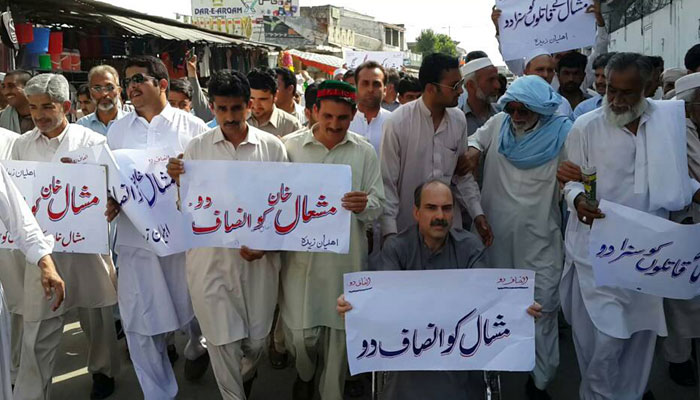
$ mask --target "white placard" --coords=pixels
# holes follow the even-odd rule
[[[148,249],[162,257],[182,252],[190,248],[184,218],[177,208],[178,190],[176,183],[167,173],[167,164],[170,157],[175,157],[178,153],[167,149],[131,150],[117,150],[112,152],[117,165],[118,177],[110,178],[109,192],[120,205],[122,214],[120,218],[128,217],[132,226],[120,223],[118,227],[118,235],[117,243],[123,243],[119,236],[128,235],[133,241],[130,245]]]
[[[180,178],[182,202],[181,208],[186,218],[189,238],[192,247],[218,247],[239,248],[244,245],[252,249],[347,253],[349,249],[351,213],[340,205],[344,194],[351,191],[351,168],[346,165],[228,161],[185,161],[185,173]]]
[[[167,173],[167,163],[169,158],[178,154],[172,149],[151,149],[147,150],[125,149],[110,151],[106,145],[83,148],[60,155],[78,163],[94,163],[106,165],[108,173],[108,194],[117,201],[121,208],[119,218],[128,218],[132,224],[120,220],[118,243],[150,250],[162,257],[182,252],[190,248],[190,244],[184,218],[177,208],[178,191],[177,186]]]
[[[444,370],[532,371],[535,364],[534,319],[525,312],[534,300],[535,275],[533,271],[510,269],[468,269],[464,270],[447,270],[364,272],[344,274],[344,291],[346,299],[354,307],[345,316],[348,358],[351,374],[356,374],[371,371]]]
[[[45,234],[55,236],[54,252],[97,254],[108,254],[108,225],[104,216],[107,199],[105,167],[95,165],[77,165],[56,163],[25,161],[1,161],[4,167],[15,184],[24,197]],[[0,222],[0,248],[18,248],[12,239],[13,234]]]
[[[590,234],[589,251],[597,286],[619,287],[668,298],[687,299],[700,295],[700,224],[692,225],[682,225],[641,211],[603,200],[600,205],[601,211],[605,214],[605,218],[595,220]]]
[[[371,51],[358,51],[344,50],[344,58],[348,68],[356,68],[365,61],[375,61],[380,64],[385,68],[400,69],[404,64],[404,56],[402,52],[398,51],[393,52]]]
[[[496,0],[496,5],[502,12],[499,22],[499,30],[502,55],[505,60],[512,60],[521,59],[529,55],[536,49],[541,48],[550,53],[554,53],[591,46],[595,41],[596,28],[595,17],[593,13],[586,13],[587,8],[593,4],[593,0]]]

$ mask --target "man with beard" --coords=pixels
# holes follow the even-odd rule
[[[584,168],[595,167],[597,171],[597,200],[604,199],[667,219],[670,211],[682,209],[692,201],[700,202],[700,183],[689,177],[685,151],[685,126],[678,102],[650,101],[644,97],[652,78],[653,66],[646,57],[635,53],[619,53],[610,60],[606,68],[607,92],[602,107],[579,118],[572,127],[566,145],[568,160]],[[589,255],[589,235],[595,219],[604,217],[600,210],[586,200],[583,185],[576,181],[568,181],[564,188],[565,198],[571,211],[565,234],[566,260],[560,286],[562,309],[571,326],[581,377],[579,393],[582,400],[597,399],[639,399],[643,397],[651,368],[657,335],[667,335],[662,298],[626,289],[596,286]]]
[[[573,110],[582,102],[591,97],[586,90],[581,89],[582,84],[586,75],[587,57],[577,51],[572,51],[562,56],[557,64],[557,75],[560,85],[558,93],[568,100],[568,101]]]
[[[23,70],[14,70],[6,74],[2,84],[2,91],[9,106],[0,112],[0,127],[10,130],[19,134],[32,130],[35,126],[30,113],[29,104],[28,100],[24,92],[24,88],[26,84],[32,76],[30,72]]]
[[[383,131],[383,126],[385,121],[391,114],[392,112],[380,107],[386,90],[386,72],[382,65],[374,61],[367,61],[357,67],[355,71],[357,83],[358,100],[357,111],[350,126],[350,131],[358,134],[366,138],[374,148],[378,156],[380,148]]]
[[[671,379],[678,384],[684,386],[697,386],[698,378],[694,370],[691,358],[693,339],[700,338],[700,297],[688,300],[664,299],[664,306],[668,325],[669,335],[664,341],[664,352],[665,358],[669,363],[669,371]],[[700,124],[700,72],[682,77],[676,81],[675,86],[677,93],[675,98],[685,102],[688,161],[688,169],[691,177],[700,181],[700,137],[698,131]],[[677,222],[685,224],[700,224],[700,205],[694,204],[687,210],[672,214],[671,219]]]
[[[197,248],[187,251],[186,264],[188,284],[195,312],[207,339],[207,348],[210,355],[214,372],[222,397],[227,400],[244,399],[249,396],[258,363],[265,347],[265,339],[270,332],[279,288],[280,253],[251,250],[244,246],[241,250],[224,248]],[[250,106],[250,89],[246,77],[239,72],[215,72],[210,79],[208,90],[214,112],[219,126],[191,140],[184,152],[184,160],[222,160],[270,162],[286,162],[287,158],[284,144],[275,136],[248,125],[246,121]],[[184,161],[171,157],[168,166],[168,174],[179,183],[180,175],[185,173]]]
[[[465,113],[468,135],[472,135],[480,127],[497,112],[493,105],[498,99],[498,93],[500,89],[500,83],[498,79],[498,69],[494,66],[488,57],[475,59],[469,62],[463,66],[461,71],[465,82],[464,86],[468,95],[467,99],[462,109]]]
[[[595,82],[594,86],[597,93],[596,95],[580,103],[574,110],[572,117],[575,120],[585,113],[595,110],[601,106],[607,89],[607,84],[605,76],[605,68],[610,59],[617,53],[615,52],[609,52],[596,57],[593,63],[593,67],[595,74]]]
[[[92,68],[88,74],[88,79],[90,92],[92,99],[96,105],[96,111],[79,119],[76,123],[101,134],[106,136],[109,129],[114,122],[127,114],[122,108],[120,100],[122,89],[119,83],[119,77],[118,73],[112,66],[106,65],[100,65]]]
[[[381,231],[384,238],[402,231],[413,224],[413,190],[426,180],[441,179],[455,190],[459,212],[455,213],[455,226],[462,227],[461,209],[465,208],[472,217],[485,246],[490,245],[493,239],[490,228],[480,204],[479,188],[472,174],[461,176],[454,175],[458,159],[467,149],[467,128],[464,113],[456,107],[464,83],[459,70],[459,62],[456,58],[438,53],[433,53],[424,58],[419,72],[422,94],[420,98],[397,109],[385,122],[381,148],[381,169],[386,197],[384,213],[381,219]]]
[[[208,368],[209,360],[193,310],[187,285],[184,252],[161,257],[152,251],[142,235],[125,214],[119,217],[116,250],[118,254],[119,277],[118,295],[123,326],[135,371],[146,400],[157,399],[174,399],[179,391],[167,350],[167,336],[171,332],[186,328],[189,339],[184,351],[185,359],[185,376],[189,381],[201,378]],[[203,121],[191,114],[170,106],[166,94],[169,83],[167,69],[160,59],[150,56],[139,56],[126,61],[124,85],[135,110],[114,123],[107,134],[107,141],[110,149],[170,149],[175,155],[181,153],[192,138],[208,130]],[[106,215],[109,222],[115,219],[120,212],[115,200],[110,200]]]
[[[252,105],[248,124],[271,134],[281,137],[301,129],[302,125],[298,119],[276,107],[275,102],[278,90],[277,79],[273,72],[267,68],[257,68],[248,73],[247,77],[250,84]]]
[[[368,226],[381,215],[384,198],[379,162],[372,146],[360,136],[348,130],[356,109],[356,88],[345,82],[327,80],[320,84],[314,109],[318,122],[313,126],[282,138],[290,161],[300,163],[349,164],[352,174],[352,189],[341,199],[342,207],[352,212],[350,232],[350,248],[347,254],[292,252],[284,253],[280,279],[280,320],[284,328],[286,345],[295,360],[298,373],[291,398],[297,400],[314,398],[315,376],[319,376],[319,391],[321,400],[333,400],[342,399],[347,367],[344,323],[333,307],[338,294],[343,290],[343,274],[362,270],[367,268],[367,242],[364,237]]]
[[[491,267],[528,269],[536,272],[535,301],[542,305],[542,316],[535,325],[536,361],[535,368],[527,385],[527,393],[530,399],[550,399],[545,389],[554,378],[559,362],[558,323],[557,317],[559,309],[558,288],[564,257],[561,227],[560,191],[556,175],[564,144],[572,123],[567,117],[555,115],[562,98],[551,86],[537,76],[526,76],[515,80],[498,102],[498,108],[504,111],[492,118],[469,139],[468,158],[472,172],[484,152],[485,154],[482,199],[481,204],[493,227],[494,243],[485,253],[485,264]]]
[[[82,328],[89,342],[88,371],[92,374],[93,382],[91,398],[103,399],[114,392],[114,378],[119,372],[119,361],[112,307],[116,302],[116,290],[113,280],[115,272],[110,255],[67,253],[58,253],[53,256],[58,270],[65,282],[68,295],[62,307],[57,310],[50,310],[40,299],[42,291],[39,281],[39,270],[27,267],[24,272],[23,301],[23,321],[22,344],[19,369],[14,390],[14,398],[20,400],[36,400],[48,398],[57,351],[61,341],[66,313],[73,309],[77,309]],[[83,148],[99,145],[105,142],[104,136],[76,124],[69,124],[66,115],[71,107],[68,81],[61,75],[47,73],[35,76],[27,82],[25,89],[30,109],[36,128],[15,140],[12,151],[12,160],[51,162],[59,162],[63,154]]]

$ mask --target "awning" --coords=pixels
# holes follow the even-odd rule
[[[332,75],[335,70],[342,67],[345,63],[343,59],[338,57],[327,55],[312,53],[292,49],[288,51],[293,57],[299,59],[303,64],[317,68],[330,75]]]
[[[27,20],[37,24],[48,25],[71,25],[77,29],[99,26],[115,26],[128,34],[139,36],[152,36],[168,40],[195,42],[205,42],[215,44],[232,44],[248,47],[261,47],[270,50],[280,49],[280,46],[249,40],[241,36],[207,30],[196,26],[169,19],[136,12],[132,10],[116,7],[109,4],[92,0],[9,0],[14,14],[27,16]]]

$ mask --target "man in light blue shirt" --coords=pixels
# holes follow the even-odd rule
[[[597,93],[596,95],[580,103],[574,110],[572,116],[573,120],[575,120],[582,115],[601,107],[603,99],[606,93],[607,84],[605,76],[605,69],[609,60],[618,53],[614,52],[606,53],[600,55],[594,60],[592,65],[595,73],[595,89]]]
[[[88,74],[88,82],[90,90],[90,94],[97,107],[95,112],[82,118],[77,121],[78,124],[106,136],[108,130],[113,122],[123,117],[129,110],[122,109],[120,98],[122,89],[119,84],[119,76],[117,71],[112,67],[108,65],[99,65],[91,69]]]

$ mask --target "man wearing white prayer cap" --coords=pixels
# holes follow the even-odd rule
[[[464,88],[468,95],[467,99],[462,108],[465,113],[467,121],[467,127],[468,135],[472,134],[488,120],[489,118],[497,113],[492,104],[498,101],[498,93],[501,88],[498,76],[498,70],[493,64],[489,58],[479,58],[471,61],[461,67],[461,72],[464,79]]]
[[[342,81],[344,76],[347,71],[347,69],[343,68],[337,68],[333,73],[333,79],[335,80]]]
[[[662,82],[662,87],[664,95],[666,95],[672,90],[674,90],[676,81],[683,77],[687,75],[688,71],[684,68],[668,68],[663,72],[661,76]]]
[[[524,60],[525,66],[524,71],[524,75],[536,75],[541,77],[551,85],[555,77],[555,70],[556,64],[554,59],[550,53],[545,49],[541,48],[537,48],[530,53]],[[562,98],[562,102],[556,114],[571,117],[574,111],[566,98]]]
[[[694,372],[691,359],[692,341],[700,337],[700,297],[688,300],[663,299],[668,328],[668,336],[664,342],[664,352],[665,358],[669,363],[669,372],[672,380],[676,383],[683,386],[695,386],[698,382],[698,377]],[[690,177],[700,181],[700,137],[697,130],[700,125],[700,72],[684,76],[675,82],[676,99],[685,102],[688,166]],[[686,224],[700,223],[700,207],[694,203],[691,208],[680,212],[671,214],[671,220]]]

